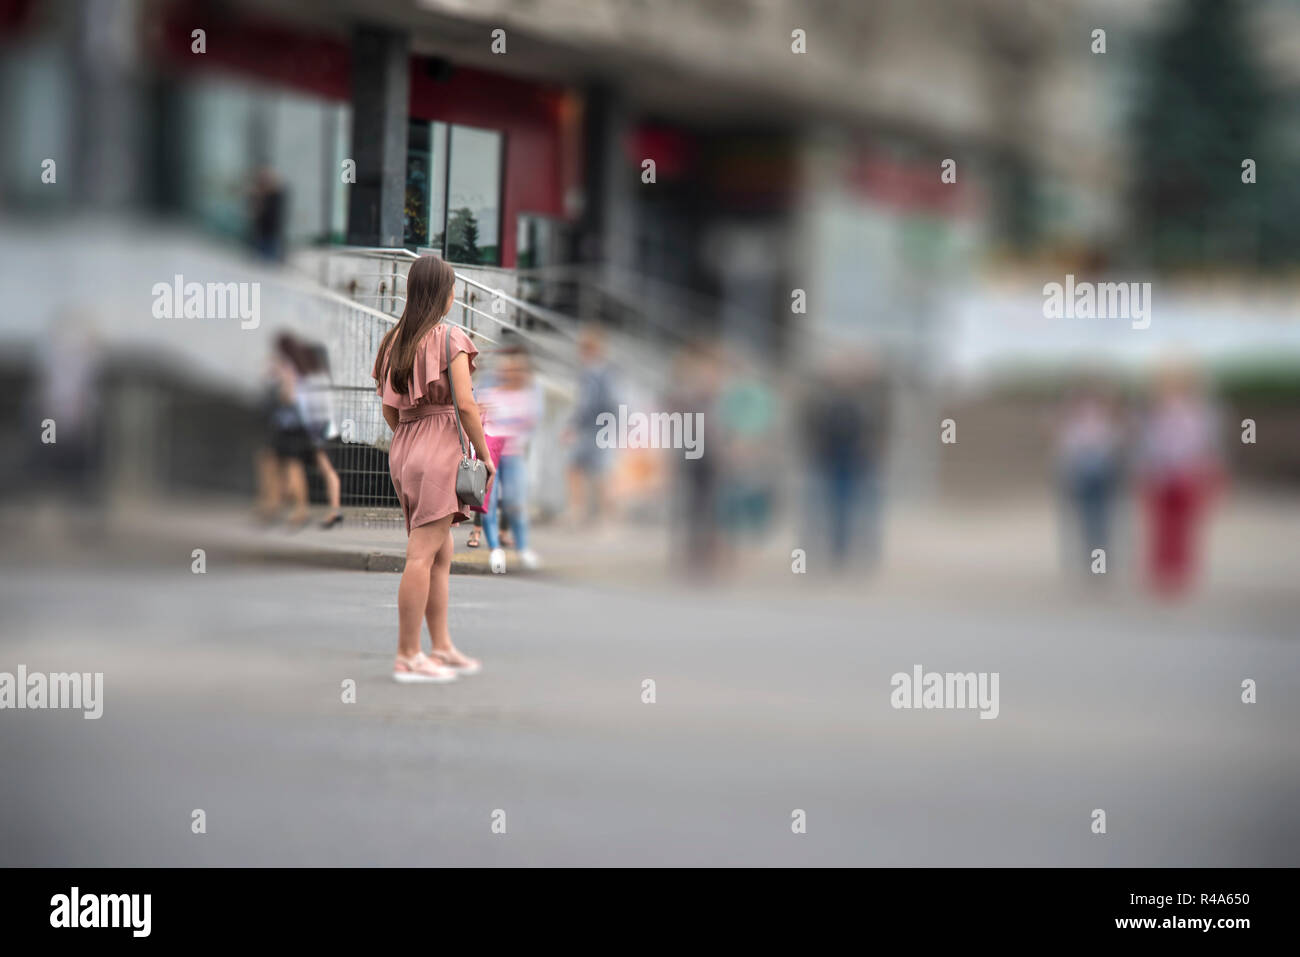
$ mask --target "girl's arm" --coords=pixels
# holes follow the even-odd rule
[[[479,459],[487,464],[489,471],[493,471],[491,458],[487,447],[477,403],[474,399],[467,355],[463,351],[454,356],[449,367],[451,383],[459,413],[460,421]]]
[[[399,414],[398,410],[394,407],[386,405],[382,405],[383,416],[390,429],[395,432],[396,426],[398,424]]]

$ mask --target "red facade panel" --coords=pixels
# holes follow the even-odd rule
[[[504,136],[501,254],[502,265],[510,269],[516,265],[516,221],[521,212],[564,218],[566,193],[580,182],[577,164],[580,111],[572,94],[562,88],[456,66],[440,77],[432,75],[425,57],[412,57],[409,114],[414,118],[495,130]],[[174,67],[217,70],[338,101],[350,100],[352,50],[347,42],[329,35],[308,33],[290,26],[264,21],[221,21],[202,15],[199,8],[182,5],[166,8],[166,16],[151,40],[156,53]],[[206,54],[191,53],[192,30],[206,30]]]
[[[565,159],[567,152],[565,140],[576,129],[565,121],[570,108],[563,89],[465,68],[454,68],[444,80],[431,75],[424,60],[418,58],[412,63],[410,113],[415,118],[491,129],[504,133],[504,146],[501,249],[503,266],[510,268],[516,264],[516,220],[522,212],[557,217],[565,216],[564,199],[573,171]]]

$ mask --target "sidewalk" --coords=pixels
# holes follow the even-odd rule
[[[532,529],[533,544],[543,560],[539,572],[523,572],[515,552],[508,550],[508,574],[614,584],[688,582],[720,589],[734,584],[761,589],[872,591],[931,599],[944,595],[1026,602],[1053,602],[1079,590],[1113,603],[1142,600],[1141,524],[1132,514],[1118,521],[1115,548],[1106,582],[1062,575],[1059,517],[1047,498],[1026,501],[922,507],[899,505],[885,514],[885,563],[873,571],[832,568],[807,529],[790,521],[774,530],[766,546],[738,556],[736,562],[718,576],[702,577],[675,564],[665,529],[641,525],[619,525],[596,531],[542,523]],[[204,504],[118,506],[97,525],[94,515],[79,520],[50,505],[34,508],[11,506],[0,511],[4,558],[22,564],[144,559],[191,562],[194,549],[203,549],[209,568],[216,564],[283,564],[377,572],[401,572],[405,562],[406,531],[398,524],[367,525],[357,514],[327,532],[314,524],[298,531],[258,525],[246,504],[228,501]],[[1211,521],[1204,580],[1196,599],[1296,611],[1295,583],[1300,577],[1300,502],[1290,498],[1249,497],[1234,501]],[[456,574],[489,574],[487,547],[466,548],[470,525],[453,529],[456,547],[452,570]],[[792,550],[806,549],[806,574],[792,574]]]
[[[113,517],[114,534],[128,537],[135,544],[171,547],[203,548],[210,558],[238,562],[265,562],[377,572],[399,572],[404,568],[407,537],[401,522],[371,522],[363,515],[345,513],[345,522],[326,531],[318,525],[324,511],[314,508],[312,523],[296,531],[282,525],[261,526],[248,508],[240,505],[217,504],[200,506],[151,506],[117,510]],[[593,575],[603,571],[629,575],[664,571],[667,555],[655,530],[638,530],[633,534],[600,533],[546,525],[532,529],[536,548],[544,563],[538,572],[524,572],[514,549],[507,549],[507,573],[548,576]],[[452,567],[453,574],[489,574],[489,551],[485,542],[473,550],[465,545],[472,526],[466,523],[452,530],[456,546]]]

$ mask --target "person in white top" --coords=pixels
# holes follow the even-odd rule
[[[298,374],[295,390],[295,398],[312,443],[311,459],[321,472],[331,512],[321,524],[323,528],[329,529],[342,522],[340,479],[329,458],[325,444],[338,436],[332,397],[332,380],[330,376],[327,351],[323,345],[298,342],[295,358]]]
[[[506,554],[501,546],[498,517],[501,510],[507,515],[521,563],[525,569],[534,569],[541,563],[536,553],[529,547],[527,505],[527,454],[529,442],[541,418],[542,402],[540,390],[534,380],[529,357],[522,347],[512,345],[501,352],[498,382],[484,392],[482,400],[493,437],[502,441],[497,471],[484,520],[484,530],[490,550],[490,566],[493,573],[502,574],[506,572]]]

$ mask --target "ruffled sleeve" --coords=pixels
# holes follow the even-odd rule
[[[476,362],[478,351],[474,345],[469,334],[459,327],[455,326],[447,326],[448,333],[451,337],[451,355],[453,359],[463,351],[468,357],[469,367],[471,374],[477,369]],[[445,368],[445,350],[440,350],[438,354],[443,367]]]
[[[385,374],[386,364],[384,355],[377,357],[374,373],[377,383],[377,393],[381,396],[383,404],[400,409],[409,408],[424,400],[449,396],[449,381],[442,390],[438,386],[443,379],[447,367],[446,338],[450,334],[451,358],[462,352],[468,354],[471,374],[476,368],[477,349],[466,332],[458,327],[442,322],[435,326],[426,336],[417,350],[409,392],[405,395],[398,392],[391,385],[390,377]]]

